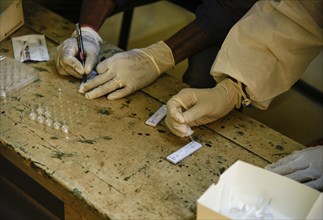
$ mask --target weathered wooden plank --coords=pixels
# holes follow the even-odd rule
[[[140,92],[134,94],[124,99],[109,102],[105,98],[89,101],[77,93],[79,82],[74,79],[67,80],[56,73],[53,61],[34,64],[37,69],[41,69],[40,80],[30,85],[13,96],[8,98],[4,110],[1,114],[1,131],[2,155],[7,155],[9,151],[16,154],[14,161],[28,161],[22,169],[39,174],[32,177],[50,189],[54,187],[53,193],[71,207],[79,207],[78,203],[86,203],[90,210],[95,210],[102,216],[117,218],[194,218],[196,200],[210,184],[217,181],[220,174],[235,161],[239,159],[261,166],[266,165],[265,161],[205,128],[196,129],[195,137],[206,147],[176,166],[165,160],[166,156],[189,141],[185,139],[180,139],[171,134],[163,122],[156,128],[146,126],[144,122],[152,113],[158,109],[161,103]],[[53,94],[57,92],[57,88],[68,92],[73,98],[81,103],[93,106],[87,114],[93,120],[85,127],[73,132],[76,138],[68,141],[63,139],[57,138],[44,130],[40,130],[29,124],[25,114],[29,105],[48,100]]]
[[[273,162],[286,155],[296,150],[304,148],[303,145],[269,128],[263,124],[244,115],[237,111],[234,111],[226,117],[218,121],[207,125],[207,127],[229,139],[239,144],[245,148],[260,155],[262,157],[271,162]],[[162,102],[165,103],[174,95],[178,93],[183,88],[188,87],[187,85],[174,77],[164,73],[156,82],[145,88],[142,91]],[[108,57],[121,50],[107,42],[101,46],[105,49],[102,49]],[[42,31],[49,36],[54,34],[51,32],[47,33],[45,28],[38,28],[42,25],[36,22],[27,22],[27,24],[31,25],[35,30]],[[70,24],[71,29],[61,28],[55,31],[61,33],[58,35],[69,37],[68,32],[72,32],[74,27]],[[69,22],[58,16],[55,20],[57,24],[61,26],[65,25]],[[27,16],[35,19],[34,12],[27,14]],[[48,9],[40,9],[44,13],[36,16],[46,16],[45,11]]]
[[[239,159],[261,166],[266,165],[265,161],[224,138],[202,128],[196,130],[195,138],[206,147],[176,166],[165,160],[166,156],[190,140],[180,139],[171,134],[163,122],[156,128],[149,127],[144,124],[145,119],[159,107],[160,103],[139,92],[120,100],[109,102],[103,98],[88,102],[94,106],[88,111],[88,115],[92,117],[92,122],[85,127],[73,132],[75,138],[71,140],[58,139],[44,130],[39,130],[22,120],[21,115],[27,103],[37,101],[34,94],[42,90],[42,99],[47,100],[52,94],[53,80],[47,81],[45,74],[40,81],[35,83],[13,98],[8,98],[7,102],[10,106],[1,114],[3,125],[7,130],[1,132],[1,140],[4,146],[15,152],[26,161],[33,165],[24,169],[37,169],[41,170],[42,175],[34,178],[41,179],[45,176],[70,194],[73,199],[67,198],[61,195],[61,199],[68,204],[73,202],[78,198],[103,215],[113,218],[194,218],[196,200],[210,184],[217,181],[220,174],[233,163]],[[61,90],[66,91],[69,87],[73,87],[74,83],[66,81],[60,83]]]
[[[223,118],[216,122],[212,123],[207,126],[216,132],[228,138],[238,144],[262,157],[271,162],[274,162],[283,157],[297,150],[303,149],[305,147],[303,145],[274,130],[263,124],[237,111],[233,111],[227,116]]]

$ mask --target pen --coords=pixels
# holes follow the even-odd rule
[[[84,51],[82,35],[80,25],[79,27],[79,23],[77,23],[76,26],[77,39],[79,52],[79,58],[83,66],[85,66],[85,62]],[[86,82],[87,80],[87,75],[85,74],[83,74],[83,82]]]

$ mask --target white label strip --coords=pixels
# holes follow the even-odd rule
[[[199,149],[203,146],[199,143],[195,141],[192,141],[173,153],[166,157],[166,159],[174,164],[176,164]]]
[[[167,112],[167,108],[165,104],[164,104],[145,122],[148,125],[154,127],[156,127],[159,122],[166,116]]]

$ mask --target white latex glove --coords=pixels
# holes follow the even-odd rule
[[[97,62],[97,57],[100,51],[100,43],[102,40],[98,34],[92,29],[88,27],[81,27],[83,41],[85,60],[85,66],[83,67],[82,63],[77,59],[78,53],[78,45],[76,37],[76,32],[73,32],[72,37],[67,39],[61,44],[57,47],[56,63],[59,74],[64,75],[71,75],[77,78],[82,78],[82,74],[89,74]]]
[[[225,79],[213,88],[209,89],[198,89],[186,88],[182,90],[176,95],[171,98],[167,103],[167,115],[165,121],[167,126],[171,132],[180,137],[185,137],[189,131],[187,129],[191,127],[209,123],[215,121],[229,113],[235,106],[240,104],[240,90],[237,84],[229,79]]]
[[[135,49],[125,52],[121,52],[116,54],[97,65],[97,71],[99,75],[85,83],[81,89],[80,87],[80,92],[87,92],[84,96],[88,99],[93,99],[108,94],[107,98],[110,100],[118,99],[128,95],[146,86],[154,81],[162,73],[173,68],[175,64],[171,49],[162,41],[156,42],[158,43],[153,44],[148,47],[139,49]]]
[[[311,187],[321,191],[323,190],[323,145],[319,145],[321,146],[311,147],[307,148],[300,151],[294,151],[291,155],[287,156],[272,164],[266,166],[265,169],[269,170],[276,173],[280,174],[305,184]]]

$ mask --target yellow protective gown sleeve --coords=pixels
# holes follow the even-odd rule
[[[264,0],[256,3],[242,19],[233,26],[225,40],[211,69],[211,73],[215,80],[219,82],[228,76],[237,80],[246,86],[245,90],[253,106],[262,109],[267,109],[273,98],[289,89],[301,76],[311,61],[315,58],[322,48],[322,30],[309,13],[302,5],[299,1],[293,0]]]

